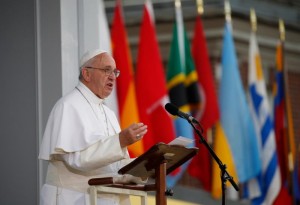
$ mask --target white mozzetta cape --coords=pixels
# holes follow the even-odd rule
[[[87,192],[89,179],[97,177],[118,176],[117,172],[123,166],[131,161],[126,148],[121,148],[119,142],[118,134],[120,130],[119,124],[115,115],[109,108],[102,104],[103,100],[94,95],[85,85],[80,82],[77,88],[59,100],[55,105],[50,114],[40,148],[40,154],[38,158],[49,161],[48,171],[46,181],[41,191],[41,205],[47,205],[62,204],[66,205],[89,204],[89,198]],[[128,204],[130,198],[111,194],[100,194],[97,202],[107,205],[116,204]]]
[[[59,100],[55,105],[50,114],[43,138],[43,140],[40,149],[40,154],[39,158],[45,160],[50,160],[53,155],[81,151],[99,141],[108,141],[110,136],[105,133],[107,129],[105,124],[101,120],[97,118],[97,105],[95,101],[99,100],[99,104],[103,103],[102,100],[93,95],[91,91],[81,83],[79,83],[78,88],[80,90],[75,89],[70,93]],[[115,134],[119,133],[120,129],[118,121],[114,113],[107,106],[103,105],[109,123],[110,129],[113,129]],[[86,96],[85,98],[82,93]]]

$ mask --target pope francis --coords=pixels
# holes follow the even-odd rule
[[[39,159],[49,161],[46,181],[41,190],[40,205],[90,205],[88,191],[88,180],[91,178],[112,176],[117,178],[120,177],[117,173],[119,169],[131,161],[128,154],[127,146],[140,140],[147,133],[147,126],[142,123],[134,123],[122,131],[115,115],[103,102],[110,94],[120,73],[113,58],[107,52],[100,50],[93,50],[85,54],[80,62],[80,70],[79,83],[70,93],[59,99],[51,111],[44,134],[40,149]],[[100,194],[98,197],[98,204],[107,205],[130,204],[129,198],[123,195],[109,194]]]

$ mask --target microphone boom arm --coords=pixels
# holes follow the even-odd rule
[[[226,183],[227,179],[232,185],[236,191],[239,191],[239,187],[238,186],[233,179],[233,177],[227,172],[226,168],[227,168],[225,163],[224,165],[217,155],[210,146],[205,139],[202,134],[195,126],[192,120],[188,119],[188,121],[191,125],[199,137],[200,139],[200,143],[202,143],[208,150],[210,154],[216,162],[218,165],[221,171],[222,195],[222,205],[225,205],[225,197]],[[200,125],[199,121],[197,124]]]
[[[226,170],[226,165],[222,163],[222,162],[213,150],[209,145],[205,139],[202,134],[203,133],[203,129],[201,125],[195,118],[190,115],[179,110],[176,106],[171,103],[166,103],[165,108],[170,114],[181,117],[181,118],[185,119],[190,123],[200,139],[200,143],[204,144],[204,145],[208,150],[210,154],[219,166],[219,167],[221,171],[222,193],[222,204],[225,205],[225,197],[226,181],[229,180],[232,185],[235,189],[236,191],[240,190],[237,184],[235,183],[233,179]],[[195,123],[196,124],[201,128],[201,132],[195,127]]]

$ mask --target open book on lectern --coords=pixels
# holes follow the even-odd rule
[[[150,177],[155,177],[155,170],[161,163],[166,162],[166,174],[168,174],[187,161],[197,154],[198,150],[196,147],[188,148],[184,146],[176,144],[157,143],[148,150],[143,154],[119,170],[118,174],[129,174],[134,176],[143,178]]]

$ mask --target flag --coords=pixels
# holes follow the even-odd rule
[[[226,165],[227,171],[233,178],[233,180],[237,183],[238,178],[233,158],[233,155],[230,148],[228,141],[221,124],[219,121],[216,125],[215,137],[214,142],[214,150],[217,156],[219,156],[220,160]],[[215,198],[220,198],[221,196],[222,191],[221,184],[221,179],[220,177],[221,171],[218,164],[214,161],[212,164],[212,196]],[[231,184],[227,182],[226,186]]]
[[[168,143],[175,138],[175,132],[170,115],[165,111],[164,106],[169,100],[167,93],[166,83],[162,61],[156,37],[153,11],[151,1],[147,0],[144,6],[143,13],[143,17],[141,26],[137,60],[136,81],[136,89],[139,111],[140,121],[148,125],[148,131],[143,140],[144,149],[147,150],[156,143],[161,142]]]
[[[288,156],[287,154],[288,160],[287,158],[288,164],[288,172],[289,176],[287,181],[291,190],[290,194],[294,197],[292,197],[293,202],[291,203],[296,203],[296,202],[299,198],[299,190],[298,177],[296,174],[297,170],[297,159],[300,155],[296,155],[296,149],[294,133],[293,119],[292,112],[291,101],[289,93],[288,80],[288,75],[287,70],[284,66],[284,45],[282,40],[281,42],[281,49],[278,49],[278,53],[280,52],[279,50],[281,50],[281,60],[277,60],[277,68],[281,67],[282,69],[281,68],[283,75],[284,97],[284,101],[285,106],[284,115],[284,128],[286,131],[287,139],[286,139],[288,146]]]
[[[280,169],[281,177],[281,184],[282,182],[280,193],[277,198],[274,204],[278,205],[283,203],[288,205],[292,203],[292,197],[290,192],[289,194],[290,183],[289,178],[288,155],[289,151],[289,147],[287,127],[286,117],[288,117],[286,111],[287,106],[286,105],[286,98],[284,76],[283,42],[281,41],[277,44],[276,55],[276,71],[274,91],[275,92],[274,101],[274,124],[276,141],[277,151]],[[291,122],[291,119],[288,121]]]
[[[137,105],[135,87],[134,77],[132,65],[132,60],[128,42],[126,30],[124,25],[123,14],[121,6],[121,1],[119,0],[116,3],[112,25],[111,33],[112,45],[113,56],[116,62],[117,67],[121,72],[121,74],[117,81],[117,89],[118,105],[120,121],[120,125],[122,129],[127,128],[130,124],[139,122],[138,108]],[[128,147],[129,152],[131,157],[138,157],[144,152],[142,140],[135,143]]]
[[[192,50],[194,60],[197,73],[198,80],[200,92],[201,106],[200,112],[196,115],[198,120],[204,129],[204,136],[207,141],[206,133],[207,135],[207,130],[212,128],[215,123],[219,120],[219,109],[215,90],[213,76],[211,71],[211,67],[204,34],[203,29],[201,17],[197,16],[195,24],[194,35]],[[209,151],[203,145],[199,143],[199,137],[195,135],[196,144],[199,149],[198,154],[193,158],[191,163],[188,168],[190,175],[195,177],[199,179],[203,186],[206,191],[211,191],[211,159]]]
[[[238,175],[239,182],[244,183],[257,176],[261,169],[257,139],[253,123],[247,103],[246,98],[241,81],[237,61],[233,39],[231,32],[232,30],[230,22],[226,22],[224,32],[222,55],[221,64],[222,62],[222,74],[220,84],[219,96],[221,116],[221,126],[227,139],[233,157],[235,169]],[[217,153],[221,152],[215,149]],[[234,166],[230,164],[227,166]],[[217,170],[213,169],[215,173]]]
[[[199,91],[197,81],[197,75],[194,64],[186,32],[184,28],[182,16],[181,9],[180,7],[176,6],[176,22],[173,28],[173,36],[169,58],[167,72],[168,89],[171,103],[172,103],[179,107],[179,109],[185,112],[191,112],[196,111],[199,107],[200,100],[199,97]],[[176,136],[183,136],[194,140],[194,135],[192,126],[184,119],[180,118],[175,118],[174,120],[176,131]],[[167,176],[167,185],[172,188],[180,178],[186,169],[189,163],[188,162],[181,166],[180,170],[171,174]],[[190,145],[194,147],[194,144]]]
[[[241,81],[237,61],[231,30],[231,24],[226,22],[225,28],[224,39],[222,51],[222,75],[220,85],[220,94],[221,122],[232,151],[239,179],[241,183],[245,182],[258,174],[261,169],[257,139],[253,123],[247,103],[246,98]]]
[[[99,5],[99,17],[98,15],[100,25],[99,30],[101,31],[99,37],[99,44],[100,44],[99,48],[104,50],[111,54],[112,54],[111,49],[111,41],[110,36],[105,9],[104,4],[102,0],[100,0],[98,1]],[[109,97],[105,99],[105,104],[114,111],[117,117],[119,117],[118,103],[116,90],[115,87]]]
[[[283,57],[282,50],[282,46],[280,43],[277,47],[276,56],[276,78],[275,76],[276,82],[275,86],[274,107],[274,121],[276,141],[277,146],[278,150],[277,149],[278,155],[281,175],[281,179],[283,183],[283,185],[286,185],[288,176],[288,169],[287,165],[288,165],[287,159],[288,151],[287,137],[285,133],[286,132],[284,122],[284,106],[285,108],[284,93],[283,69],[283,61],[282,63]]]
[[[295,199],[298,205],[300,202],[300,171],[299,160],[298,163],[295,164],[293,175],[294,181],[294,193],[293,193],[295,197]],[[300,153],[298,151],[298,157]],[[295,162],[297,162],[296,160]]]
[[[256,131],[258,143],[259,143],[262,169],[258,176],[247,183],[246,189],[247,187],[246,197],[252,199],[252,204],[261,205],[259,204],[272,205],[274,201],[279,193],[281,185],[279,168],[276,149],[276,145],[273,121],[271,117],[271,110],[269,105],[265,81],[264,79],[260,55],[255,32],[250,33],[249,58],[248,83],[250,102],[249,104]]]

